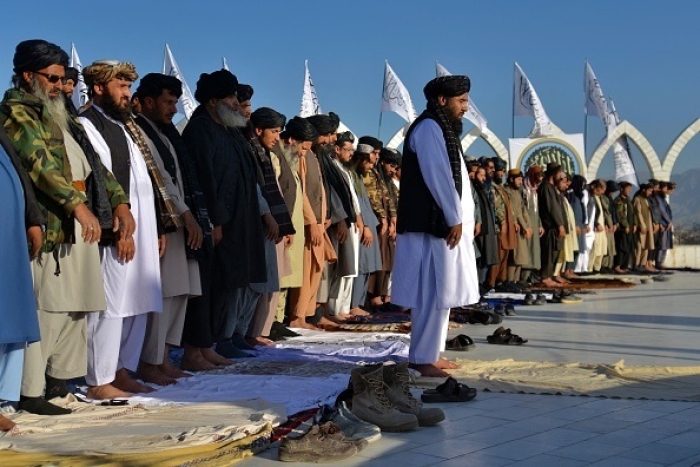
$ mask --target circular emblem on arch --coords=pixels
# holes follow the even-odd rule
[[[517,165],[525,172],[530,167],[534,165],[538,165],[544,168],[551,162],[555,162],[562,166],[562,169],[567,172],[573,174],[581,173],[582,165],[582,160],[580,155],[576,148],[569,142],[559,138],[547,137],[549,138],[538,138],[524,148],[521,154]]]

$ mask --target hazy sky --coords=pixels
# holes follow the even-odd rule
[[[311,0],[227,1],[187,1],[51,2],[36,0],[29,2],[9,2],[4,5],[0,52],[0,70],[9,86],[15,44],[22,40],[40,37],[63,46],[69,52],[74,41],[84,66],[97,59],[112,58],[133,62],[141,74],[162,70],[164,44],[168,42],[193,92],[200,73],[220,69],[222,56],[240,80],[255,87],[253,107],[270,106],[290,117],[298,113],[302,92],[304,59],[308,61],[323,111],[334,110],[355,133],[377,135],[385,58],[408,88],[418,113],[424,108],[423,85],[435,76],[436,59],[454,74],[468,74],[472,79],[471,97],[489,121],[489,126],[505,144],[511,135],[513,63],[517,61],[528,75],[552,121],[567,133],[583,133],[583,67],[588,58],[606,95],[612,96],[621,117],[630,121],[648,138],[662,161],[679,132],[700,116],[700,37],[697,26],[700,3],[688,0],[657,2],[638,0],[572,2],[552,1],[438,1],[357,0],[341,2]],[[676,164],[674,172],[700,167],[700,137],[687,146]],[[605,133],[602,121],[589,118],[587,156]],[[404,121],[394,114],[384,114],[380,138],[388,140]],[[533,125],[532,118],[516,118],[515,137],[525,137]],[[484,143],[475,143],[469,153],[493,154]],[[601,175],[613,166],[609,155],[601,167]],[[636,166],[645,164],[635,156]]]

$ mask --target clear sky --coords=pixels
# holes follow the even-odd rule
[[[700,37],[697,21],[700,16],[700,2],[672,0],[563,1],[477,1],[355,0],[342,2],[314,0],[227,1],[197,0],[90,2],[33,1],[4,3],[0,51],[0,72],[9,85],[15,44],[24,39],[41,38],[57,43],[69,52],[73,41],[85,66],[95,59],[113,58],[133,62],[141,74],[162,70],[164,45],[167,41],[193,93],[200,73],[221,69],[221,58],[225,56],[232,72],[255,88],[253,107],[270,106],[290,117],[298,113],[302,92],[304,59],[308,62],[323,111],[334,110],[355,133],[377,135],[385,58],[408,88],[418,112],[425,106],[421,88],[435,75],[435,60],[455,74],[468,74],[472,79],[471,97],[489,121],[489,126],[505,144],[511,135],[513,62],[517,60],[535,87],[552,121],[567,133],[584,132],[583,67],[588,58],[606,95],[612,96],[620,116],[635,125],[649,140],[662,161],[676,136],[700,115]],[[674,173],[700,167],[700,137],[687,146],[675,166]],[[595,118],[589,118],[587,156],[605,133],[602,122]],[[404,122],[394,114],[384,114],[380,138],[387,141]],[[515,137],[525,137],[533,125],[532,118],[516,118]],[[469,152],[476,155],[493,154],[484,143],[476,143]],[[601,169],[601,174],[613,167],[609,154]],[[645,163],[635,154],[634,161],[638,168]]]

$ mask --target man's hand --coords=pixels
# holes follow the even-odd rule
[[[127,263],[134,259],[135,251],[135,245],[134,240],[132,236],[128,238],[118,238],[116,243],[117,249],[117,255],[119,260],[123,263]]]
[[[381,218],[381,222],[380,235],[384,235],[388,230],[388,223],[386,218]]]
[[[212,242],[215,247],[223,238],[223,234],[222,227],[220,226],[214,226],[213,230],[212,231]]]
[[[266,230],[265,236],[267,240],[276,242],[279,236],[279,227],[277,223],[273,217],[270,212],[266,212],[262,217]]]
[[[136,228],[136,224],[132,214],[128,205],[124,204],[120,204],[114,209],[113,216],[113,232],[121,231],[119,237],[127,239],[132,237]]]
[[[449,249],[454,249],[458,244],[461,239],[462,235],[462,225],[461,223],[451,227],[445,239]]]
[[[566,234],[566,230],[564,226],[559,226],[558,231],[558,238],[565,238]]]
[[[389,223],[388,236],[390,239],[395,240],[396,238],[396,217],[392,217]]]
[[[336,238],[339,244],[343,244],[347,241],[348,235],[348,229],[345,220],[343,220],[336,224]]]
[[[201,228],[194,217],[191,211],[185,211],[181,216],[185,223],[185,227],[187,234],[187,246],[194,250],[198,250],[202,245],[204,237],[203,232]]]
[[[546,230],[542,227],[541,228],[540,226],[538,231],[539,237],[542,237],[544,235],[545,231]]]
[[[321,224],[311,224],[307,226],[309,230],[309,235],[310,241],[312,246],[318,246],[322,244],[323,240],[324,226]]]
[[[284,237],[284,244],[285,248],[289,248],[293,245],[294,241],[294,235],[288,235]]]
[[[166,251],[167,247],[167,240],[166,235],[161,235],[158,240],[158,244],[159,256],[161,258],[163,257]]]
[[[372,233],[372,229],[368,226],[365,225],[363,228],[361,242],[365,247],[368,247],[372,245],[374,238],[373,234]]]
[[[99,241],[101,237],[101,228],[97,219],[90,211],[85,204],[79,204],[73,212],[73,215],[80,224],[82,229],[82,237],[85,242],[91,244]]]
[[[519,233],[520,233],[521,229],[520,225],[516,223],[515,226],[515,230],[516,234]]]
[[[580,226],[576,226],[576,236],[581,235],[581,228]]]
[[[356,224],[355,222],[356,232],[359,234],[357,235],[361,235],[364,228],[364,224],[361,215],[357,215],[356,218]]]
[[[37,256],[42,246],[43,240],[43,234],[42,230],[40,226],[32,226],[27,229],[26,235],[29,247],[29,252],[30,260],[34,260]]]
[[[482,225],[481,223],[476,223],[474,229],[474,237],[476,237],[481,234]]]

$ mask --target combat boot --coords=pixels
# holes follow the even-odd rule
[[[403,413],[414,415],[417,419],[420,426],[432,426],[444,420],[445,416],[444,412],[439,408],[425,408],[411,393],[409,384],[410,378],[408,370],[408,362],[392,365],[387,365],[383,367],[383,374],[384,382],[387,386],[386,395],[393,406]]]

